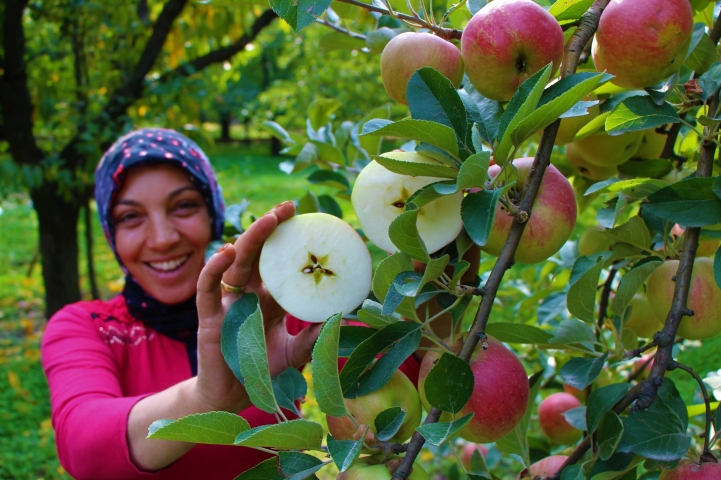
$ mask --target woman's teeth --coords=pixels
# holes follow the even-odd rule
[[[166,272],[174,270],[178,268],[188,259],[190,255],[186,255],[182,257],[174,260],[161,262],[148,262],[149,266],[153,268],[160,271]]]

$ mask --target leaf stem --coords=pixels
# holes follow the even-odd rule
[[[707,389],[701,378],[699,376],[692,368],[674,360],[670,363],[669,370],[677,368],[686,372],[692,376],[698,383],[703,396],[706,409],[706,417],[704,437],[704,444],[702,456],[705,455],[710,455],[710,435],[712,414],[711,413],[710,402]]]

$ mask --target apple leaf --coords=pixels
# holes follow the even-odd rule
[[[504,111],[502,104],[497,101],[489,99],[477,92],[470,82],[464,85],[463,90],[459,94],[464,103],[471,103],[476,107],[473,108],[467,105],[466,108],[471,120],[475,123],[474,128],[480,138],[491,146],[496,140],[500,121]],[[474,147],[478,153],[481,150],[474,140]],[[468,97],[466,100],[463,91]]]
[[[327,186],[340,190],[350,190],[350,185],[346,176],[338,171],[326,170],[317,170],[307,177],[307,181],[313,184]]]
[[[376,428],[376,438],[383,442],[389,441],[397,432],[401,426],[407,413],[401,408],[396,406],[385,410],[379,413],[374,420],[374,425]]]
[[[476,187],[483,187],[487,179],[487,174],[490,163],[490,152],[482,152],[469,156],[463,163],[458,174],[457,181],[457,188],[461,190]]]
[[[609,135],[618,135],[623,133],[649,129],[670,123],[680,123],[680,118],[673,107],[669,103],[665,102],[661,105],[657,105],[649,96],[635,96],[624,99],[622,102],[615,106],[606,120],[605,127]]]
[[[270,0],[270,5],[273,11],[281,18],[287,22],[296,33],[300,32],[304,28],[314,23],[319,16],[330,6],[332,0]]]
[[[558,345],[574,345],[581,349],[590,352],[594,352],[594,347],[596,340],[593,328],[587,324],[581,322],[574,319],[566,319],[561,322],[557,328],[554,336],[550,341],[551,344]]]
[[[650,459],[662,461],[670,461],[679,459],[685,454],[691,444],[691,438],[673,422],[668,421],[667,417],[660,413],[652,411],[641,411],[623,419],[624,428],[623,435],[617,447],[618,452],[632,452]]]
[[[602,460],[608,460],[615,451],[622,437],[624,430],[623,423],[618,415],[612,411],[607,411],[601,419],[598,430],[597,437],[597,442],[599,449],[599,455]]]
[[[604,230],[603,233],[607,236],[618,242],[627,243],[646,250],[650,245],[651,241],[651,237],[647,227],[642,218],[638,216],[634,216],[626,223],[616,228]]]
[[[666,159],[646,159],[641,161],[631,160],[617,166],[618,172],[628,176],[646,178],[660,178],[671,172],[674,168],[672,163]]]
[[[303,375],[295,368],[287,368],[283,373],[272,379],[272,384],[274,395],[279,406],[294,412],[298,417],[302,416],[295,404],[296,400],[303,400],[307,392],[307,383]]]
[[[319,408],[322,412],[332,416],[339,417],[349,415],[343,396],[338,370],[338,356],[341,321],[341,314],[336,314],[324,324],[313,349],[312,356],[313,388]]]
[[[445,165],[455,167],[457,168],[460,162],[454,157],[444,150],[429,144],[421,142],[413,149],[418,153],[432,158]]]
[[[721,248],[718,248],[714,255],[714,262],[713,266],[714,274],[714,278],[717,286],[721,289]]]
[[[644,210],[670,222],[689,227],[701,227],[721,223],[721,200],[712,190],[714,178],[689,178],[665,187],[647,198],[649,203],[644,205]]]
[[[486,326],[486,333],[491,336],[504,343],[527,344],[548,344],[553,335],[550,333],[534,326],[518,323],[492,322]]]
[[[500,198],[503,193],[503,189],[494,189],[492,190],[484,190],[466,195],[461,204],[461,217],[467,233],[476,245],[483,246],[487,243],[494,222],[496,211],[496,206]]]
[[[237,476],[234,480],[287,480],[287,477],[283,474],[281,472],[278,465],[278,458],[273,457],[265,460]]]
[[[668,185],[668,183],[662,180],[646,178],[637,178],[625,180],[619,180],[614,178],[606,181],[597,183],[593,185],[586,191],[585,195],[590,195],[594,193],[613,193],[622,192],[631,200],[640,200],[645,198]]]
[[[330,434],[326,437],[327,441],[328,452],[341,473],[347,470],[360,455],[365,437],[365,432],[359,439],[358,441],[348,440],[335,440]]]
[[[444,411],[450,412],[454,414],[460,411],[470,398],[474,387],[474,376],[468,363],[445,351],[428,374],[424,386],[426,398],[431,405]]]
[[[594,315],[595,311],[596,295],[598,287],[598,280],[604,264],[604,258],[601,257],[595,264],[580,275],[572,275],[567,296],[567,308],[571,314],[584,321],[591,323],[595,321]],[[577,272],[580,265],[589,261],[594,261],[589,257],[580,257],[574,264],[574,272]]]
[[[450,256],[447,254],[438,258],[432,259],[427,264],[419,286],[416,293],[420,292],[421,288],[431,281],[439,278],[443,273],[450,260]]]
[[[587,429],[586,424],[586,406],[581,406],[566,411],[562,413],[563,417],[564,417],[568,424],[579,430],[584,431]]]
[[[381,119],[374,119],[364,123],[361,136],[371,135],[376,136],[394,136],[411,139],[420,142],[424,142],[438,147],[457,157],[459,153],[457,139],[455,133],[452,128],[433,122],[424,120],[406,119],[397,122]]]
[[[509,158],[513,144],[511,136],[517,125],[530,115],[535,109],[542,95],[544,89],[550,77],[552,64],[550,64],[545,67],[523,82],[511,99],[499,122],[498,133],[498,143],[494,151],[494,159],[497,164],[502,166],[506,164]]]
[[[518,455],[522,460],[523,466],[529,467],[531,463],[530,458],[530,452],[527,434],[531,416],[535,408],[536,398],[542,383],[543,371],[539,371],[529,378],[530,390],[528,404],[527,408],[521,421],[514,430],[496,442],[496,446],[502,451],[511,454]]]
[[[622,318],[625,318],[625,312],[628,304],[641,286],[655,269],[663,263],[662,259],[658,257],[646,257],[635,264],[633,268],[624,275],[621,280],[615,296],[611,303],[612,310]]]
[[[342,209],[335,200],[334,198],[329,195],[324,194],[317,197],[318,198],[319,210],[320,212],[329,214],[341,219],[343,218],[343,213]]]
[[[233,303],[227,313],[221,328],[221,351],[227,364],[236,377],[244,384],[245,380],[240,370],[240,363],[238,353],[238,346],[237,342],[239,329],[250,315],[259,309],[259,301],[257,295],[253,293],[246,293]]]
[[[368,339],[360,344],[351,355],[340,373],[340,384],[347,399],[353,397],[348,397],[348,392],[355,391],[358,387],[357,383],[360,377],[373,363],[376,357],[381,353],[391,348],[405,338],[417,338],[420,342],[420,324],[405,322],[400,322],[391,324],[376,332]],[[382,388],[382,384],[377,388]]]
[[[656,412],[666,416],[667,420],[677,425],[681,432],[685,432],[688,426],[689,421],[687,408],[676,387],[673,380],[666,378],[657,393],[657,400],[649,407],[648,411]]]
[[[381,302],[385,302],[385,300],[391,285],[398,273],[405,271],[413,270],[413,263],[411,257],[402,252],[397,252],[392,255],[382,260],[378,266],[374,274],[372,284],[372,289],[374,294]],[[400,315],[412,318],[415,314],[412,299],[404,298],[400,306],[395,309]]]
[[[448,194],[453,194],[457,189],[454,181],[442,181],[428,184],[415,192],[405,201],[405,211],[406,211],[416,208],[420,208]],[[415,207],[411,206],[412,203]]]
[[[605,123],[611,112],[610,111],[601,113],[593,119],[578,131],[574,137],[573,142],[576,142],[593,134],[605,127]]]
[[[462,261],[457,262],[454,268],[453,275],[448,285],[449,289],[454,289],[460,280],[463,275],[468,269],[470,267],[470,263],[464,260],[460,260]]]
[[[715,62],[709,67],[708,71],[699,77],[699,85],[702,89],[703,93],[701,96],[702,100],[705,102],[718,90],[721,85],[721,62]]]
[[[369,328],[365,326],[341,326],[340,333],[338,353],[338,357],[349,357],[358,345],[372,336],[375,332],[374,328]]]
[[[390,171],[401,175],[431,177],[455,179],[458,175],[458,170],[444,165],[404,161],[381,156],[373,157],[378,163]]]
[[[514,146],[519,146],[529,137],[552,123],[598,86],[604,80],[605,74],[596,74],[588,72],[584,72],[564,78],[547,89],[543,94],[536,109],[518,122],[511,132],[511,141]]]
[[[330,98],[316,98],[310,104],[307,109],[307,119],[313,130],[317,131],[322,127],[329,123],[333,114],[343,105],[339,100]],[[301,0],[295,3],[299,8],[305,4],[306,9],[308,5],[321,7],[321,3],[326,5],[315,15],[316,17],[323,13],[330,4],[327,0]],[[285,20],[284,16],[278,15]],[[309,21],[314,22],[315,18]]]
[[[583,358],[579,357],[573,358],[564,364],[560,371],[561,376],[564,382],[569,385],[580,390],[584,389],[594,381],[598,376],[603,368],[605,361],[608,356],[608,352],[597,358]]]
[[[342,151],[330,143],[313,140],[310,142],[316,147],[318,158],[324,161],[334,163],[341,165],[345,165],[345,157]]]
[[[260,409],[268,413],[274,413],[279,409],[274,395],[268,362],[263,319],[260,307],[239,327],[237,345],[241,372],[245,379],[244,386],[253,404]]]
[[[374,329],[380,329],[392,323],[402,321],[402,318],[399,314],[395,313],[388,315],[382,315],[382,309],[383,305],[367,298],[362,305],[362,309],[358,311],[358,319],[362,322]],[[341,343],[343,338],[343,329],[341,329]]]
[[[438,446],[447,440],[451,438],[470,421],[474,414],[472,413],[451,422],[439,422],[431,424],[426,424],[422,425],[416,429],[426,440],[426,441],[432,445]]]
[[[309,191],[298,201],[298,204],[296,210],[298,215],[310,213],[315,213],[320,211],[320,204],[318,198],[313,192]]]
[[[388,233],[391,240],[398,249],[407,254],[412,258],[421,262],[426,263],[431,259],[424,243],[417,230],[417,222],[419,211],[417,208],[405,212],[396,217],[390,225]]]
[[[555,17],[558,22],[569,22],[578,20],[583,16],[593,3],[593,0],[557,0],[548,11],[551,15]]]
[[[586,422],[589,433],[593,433],[598,426],[604,413],[608,411],[625,396],[631,387],[629,383],[617,383],[596,389],[592,391],[587,401]]]
[[[297,419],[277,424],[263,425],[244,432],[238,435],[234,443],[236,446],[255,447],[272,447],[277,449],[290,450],[320,450],[323,433],[323,428],[320,424],[307,420]]]
[[[469,129],[466,110],[462,100],[450,80],[438,71],[430,67],[423,67],[415,72],[411,77],[407,85],[406,94],[412,118],[419,120],[429,120],[452,128],[461,144],[465,146]],[[470,151],[466,146],[466,150]]]
[[[287,478],[287,480],[302,480],[307,479],[326,464],[314,456],[298,452],[282,451],[278,453],[280,470]]]
[[[698,73],[706,72],[716,60],[716,47],[709,35],[705,33],[705,25],[701,23],[696,23],[694,30],[694,41],[698,37],[698,41],[690,51],[684,63],[684,66]]]
[[[250,426],[246,420],[236,414],[222,411],[215,411],[206,413],[189,415],[176,420],[170,420],[164,419],[155,421],[149,426],[147,438],[181,441],[207,444],[232,445],[238,435],[250,429]]]

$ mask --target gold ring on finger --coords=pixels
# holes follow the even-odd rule
[[[243,293],[244,291],[244,285],[236,286],[230,285],[221,280],[220,285],[221,283],[221,288],[227,292],[237,294]]]

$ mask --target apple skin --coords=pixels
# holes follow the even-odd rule
[[[615,136],[609,136],[604,130],[600,133],[596,133],[575,142],[576,150],[583,159],[587,162],[601,167],[616,166],[624,163],[634,156],[643,139],[643,131],[630,132]]]
[[[588,108],[588,114],[586,115],[561,119],[559,127],[554,144],[557,145],[565,145],[571,143],[578,131],[586,125],[599,114],[600,108],[598,104]],[[585,101],[596,100],[595,96],[587,98],[584,98]]]
[[[561,444],[572,444],[581,438],[582,432],[569,424],[562,414],[567,411],[581,406],[580,401],[574,395],[564,392],[556,392],[543,399],[539,406],[539,423],[543,432],[548,436],[551,441]]]
[[[569,457],[565,455],[551,455],[553,456],[546,457],[534,463],[528,469],[524,469],[519,475],[517,479],[541,477],[547,477],[557,472]]]
[[[721,242],[718,240],[703,240],[699,241],[698,247],[696,253],[697,257],[712,257],[715,253],[719,246]]]
[[[366,456],[358,459],[344,472],[340,473],[335,480],[392,480],[392,474],[386,464],[380,463],[379,459],[373,456]],[[417,462],[414,462],[411,472],[407,480],[430,480],[429,476]]]
[[[470,413],[475,413],[471,420],[458,434],[462,438],[473,443],[489,443],[501,438],[514,429],[521,420],[528,406],[529,392],[528,378],[523,366],[516,356],[499,341],[489,336],[487,340],[488,348],[484,350],[480,341],[471,359],[470,365],[474,375],[474,387],[472,395],[464,407],[456,414],[456,418],[460,418]],[[419,373],[419,391],[423,405],[429,412],[431,407],[425,396],[425,379],[437,360],[440,356],[437,352],[429,351],[423,359]],[[444,413],[440,421],[450,421],[450,413]]]
[[[500,101],[509,101],[522,82],[551,62],[555,71],[559,66],[563,57],[564,47],[563,32],[558,22],[548,12],[531,0],[494,0],[475,14],[464,28],[461,39],[461,50],[469,80],[478,92],[490,99]]]
[[[408,105],[406,91],[409,80],[416,70],[426,66],[434,68],[447,77],[456,88],[460,86],[464,72],[463,60],[457,47],[451,43],[433,34],[420,32],[406,32],[392,38],[381,53],[381,77],[388,96],[402,104]]]
[[[643,138],[639,147],[633,156],[634,158],[649,159],[658,159],[661,155],[668,137],[667,134],[658,133],[655,129],[649,129],[644,131]]]
[[[618,174],[618,169],[614,166],[599,166],[587,161],[579,154],[576,146],[571,143],[566,146],[566,154],[568,162],[573,168],[577,172],[585,177],[595,181],[601,181],[612,177]]]
[[[526,264],[532,264],[542,262],[557,252],[570,237],[576,221],[577,209],[573,187],[554,165],[549,165],[545,172],[527,224],[523,232],[515,257],[516,261]],[[481,249],[492,255],[498,256],[504,245],[514,218],[508,215],[499,202],[496,207],[494,223],[487,242]],[[534,158],[521,158],[513,161],[518,170],[517,185],[519,189],[524,185],[531,168]],[[487,172],[494,178],[500,171],[500,166],[491,166]]]
[[[663,328],[663,324],[658,319],[651,308],[648,299],[643,294],[635,294],[630,301],[629,305],[632,309],[631,313],[624,326],[632,330],[641,338],[652,338],[654,334]]]
[[[603,233],[603,227],[591,227],[586,230],[581,237],[578,244],[579,256],[588,256],[605,251],[610,250],[613,242],[612,239]]]
[[[580,401],[584,401],[586,397],[585,391],[584,390],[580,390],[576,388],[566,384],[563,385],[564,392],[568,393],[572,395],[578,399]]]
[[[395,436],[390,439],[391,442],[401,443],[410,438],[414,431],[420,424],[422,413],[422,409],[418,393],[412,383],[403,372],[397,369],[384,387],[367,395],[353,399],[344,399],[349,411],[355,418],[359,425],[366,425],[370,427],[365,440],[374,444],[376,431],[374,421],[377,415],[386,409],[396,406],[401,407],[406,413],[404,421]],[[337,440],[353,440],[357,430],[352,420],[348,417],[339,417],[327,416],[327,421],[330,433]]]
[[[712,337],[721,332],[721,291],[715,283],[713,268],[713,259],[702,257],[695,260],[692,273],[687,305],[695,314],[690,317],[683,317],[678,328],[677,335],[683,338],[693,340],[699,340]],[[671,307],[675,283],[672,279],[676,274],[679,260],[667,260],[664,264],[658,267],[649,277],[647,281],[647,297],[653,311],[659,320],[663,323]]]
[[[721,464],[715,463],[708,463],[698,464],[688,461],[681,461],[678,466],[672,469],[666,469],[662,470],[659,480],[721,480]]]
[[[468,471],[470,468],[470,463],[474,452],[478,450],[481,455],[485,458],[488,452],[488,447],[471,442],[467,442],[464,446],[460,455],[460,461],[465,470]]]
[[[681,67],[688,49],[693,31],[693,13],[689,0],[616,0],[609,3],[601,16],[592,47],[592,56],[597,69],[615,75],[612,83],[624,88],[635,89],[652,86],[675,72]]]

